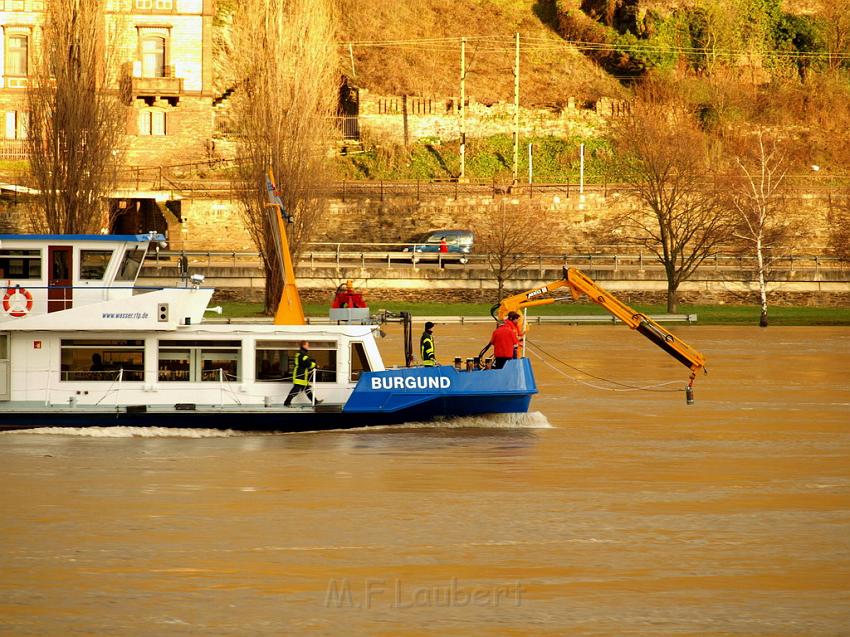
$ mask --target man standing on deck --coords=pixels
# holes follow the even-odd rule
[[[284,403],[284,407],[289,407],[294,397],[303,391],[310,401],[319,404],[324,401],[318,399],[314,399],[310,384],[310,377],[317,366],[316,362],[309,354],[309,342],[303,341],[300,346],[299,352],[295,358],[295,367],[293,373],[293,387],[290,391]]]
[[[435,353],[435,346],[432,332],[434,327],[434,323],[429,321],[425,323],[424,330],[420,340],[420,357],[424,366],[436,366],[437,364]]]
[[[507,361],[516,357],[516,351],[518,344],[517,332],[514,324],[510,320],[506,320],[493,331],[490,341],[479,354],[479,358],[483,358],[486,351],[493,345],[494,350],[495,360],[493,367],[495,369],[502,369]]]

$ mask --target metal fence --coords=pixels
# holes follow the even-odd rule
[[[417,252],[410,250],[415,244],[386,243],[309,243],[301,254],[297,266],[301,269],[377,268],[394,269],[443,268],[473,270],[486,270],[490,268],[488,254]],[[663,272],[663,266],[654,255],[647,252],[633,251],[579,251],[556,254],[530,254],[523,257],[526,269],[557,270],[565,266],[588,270],[616,273]],[[175,266],[179,257],[185,255],[194,267],[260,267],[261,263],[258,252],[244,251],[156,251],[147,258],[151,266]],[[824,254],[789,254],[773,257],[770,261],[771,271],[815,276],[830,273],[843,280],[850,277],[850,264],[835,257]],[[700,271],[706,274],[710,272],[731,274],[755,271],[756,265],[755,257],[733,254],[718,254],[702,262]]]

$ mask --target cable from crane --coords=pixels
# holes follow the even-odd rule
[[[679,389],[659,389],[668,385],[676,384],[680,381],[669,381],[653,385],[643,386],[636,386],[597,376],[570,364],[545,350],[535,342],[527,341],[527,345],[530,345],[536,349],[535,355],[548,366],[568,378],[580,384],[596,389],[605,391],[620,392],[646,391],[656,393],[668,393],[682,391]],[[586,382],[559,369],[547,361],[544,356],[548,357],[556,361],[565,367],[600,381],[619,386],[620,388],[605,387]]]

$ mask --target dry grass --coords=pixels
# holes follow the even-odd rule
[[[393,2],[382,0],[340,0],[340,42],[353,42],[357,84],[380,94],[404,94],[435,96],[459,95],[460,37],[467,37],[467,95],[484,103],[512,101],[513,97],[514,33],[521,33],[521,102],[527,106],[564,104],[571,95],[579,99],[591,99],[602,95],[617,96],[623,91],[618,84],[577,51],[565,44],[550,26],[553,17],[547,3],[538,0],[404,0]],[[343,68],[350,73],[347,45],[340,46]],[[369,41],[399,41],[396,45],[369,46]]]

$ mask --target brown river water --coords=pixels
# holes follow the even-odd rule
[[[533,357],[540,390],[529,416],[469,419],[428,426],[300,434],[239,435],[208,431],[107,430],[0,434],[0,635],[850,635],[850,328],[679,327],[674,330],[706,355],[710,374],[696,379],[696,404],[687,406],[683,390],[688,371],[641,336],[615,326],[533,327],[530,342],[575,368]],[[435,333],[440,357],[475,354],[487,339],[488,326],[437,326]],[[384,344],[390,361],[400,359],[398,335],[391,335]],[[613,384],[608,380],[644,388],[635,392]]]

